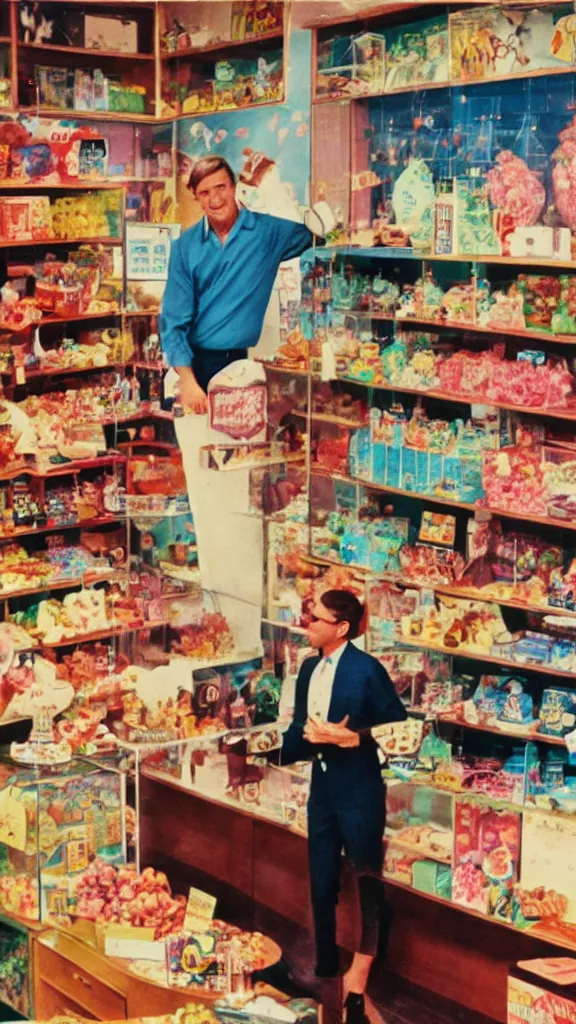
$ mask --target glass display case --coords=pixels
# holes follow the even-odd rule
[[[431,787],[416,786],[398,781],[387,783],[386,802],[387,811],[385,837],[385,876],[426,893],[450,900],[452,887],[453,835],[453,794],[440,792]]]
[[[97,767],[79,758],[64,767],[33,769],[16,766],[5,755],[0,761],[2,788],[0,792],[0,890],[3,910],[11,915],[31,921],[66,915],[74,904],[74,881],[96,856],[111,864],[124,861],[126,856],[125,817],[125,776],[112,768]]]

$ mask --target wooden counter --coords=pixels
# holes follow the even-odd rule
[[[206,888],[218,897],[218,914],[244,926],[263,930],[282,945],[289,959],[312,960],[311,932],[306,838],[284,826],[258,817],[245,807],[232,807],[181,789],[177,783],[143,777],[141,787],[141,862],[166,871],[177,891],[185,891],[190,884]],[[506,1021],[506,989],[508,969],[520,959],[562,955],[562,950],[509,927],[391,883],[386,883],[388,898],[394,909],[395,915],[387,968],[400,978],[502,1023]],[[339,942],[346,951],[355,947],[357,905],[350,875],[345,871],[339,909]]]
[[[181,1007],[194,1002],[209,1005],[217,996],[213,994],[202,995],[201,991],[172,987],[148,977],[138,976],[129,969],[129,961],[107,956],[86,942],[63,931],[51,930],[34,936],[34,1003],[35,1017],[39,1020],[48,1020],[57,1014],[106,1021],[158,1016],[172,1013]],[[278,996],[274,990],[262,985],[257,991]]]

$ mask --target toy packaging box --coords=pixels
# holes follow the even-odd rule
[[[538,960],[522,962],[510,973],[508,979],[507,1024],[539,1024],[544,1021],[548,1024],[576,1024],[576,959],[567,957],[560,957],[547,960]]]

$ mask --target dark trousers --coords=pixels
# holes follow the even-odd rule
[[[238,348],[225,350],[199,349],[194,350],[192,367],[196,380],[205,393],[209,383],[214,376],[232,362],[247,358],[247,349]]]
[[[357,951],[375,957],[386,952],[391,925],[392,912],[385,900],[382,874],[384,811],[384,792],[379,778],[368,786],[366,792],[353,794],[348,801],[331,788],[328,771],[324,774],[315,764],[308,808],[308,844],[311,896],[315,933],[317,976],[327,978],[337,976],[339,968],[339,955],[336,937],[336,910],[339,897],[343,850],[349,859],[356,873],[361,925],[361,934]]]

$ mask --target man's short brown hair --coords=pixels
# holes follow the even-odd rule
[[[226,170],[232,184],[235,184],[235,175],[229,164],[223,157],[217,156],[209,156],[201,159],[196,162],[190,175],[188,186],[194,193],[202,181],[209,176],[221,170]]]

